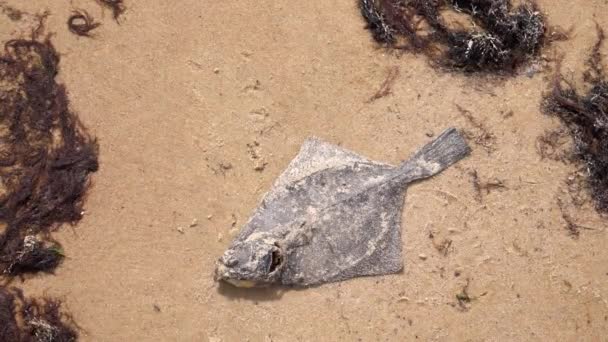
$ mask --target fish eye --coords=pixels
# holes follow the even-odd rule
[[[281,256],[279,251],[273,251],[271,254],[271,261],[270,265],[269,272],[270,273],[274,272],[277,268],[277,267],[281,265],[282,261],[282,256]]]
[[[283,257],[280,249],[275,249],[270,253],[270,264],[269,266],[268,273],[271,273],[275,271],[283,262]],[[275,243],[275,246],[278,248],[278,244]]]

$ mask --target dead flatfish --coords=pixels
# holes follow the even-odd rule
[[[334,145],[313,138],[306,140],[299,153],[277,180],[238,235],[216,264],[215,279],[241,287],[263,286],[273,284],[308,286],[344,280],[355,277],[397,273],[403,269],[400,222],[407,185],[414,181],[433,176],[469,154],[470,149],[462,135],[451,127],[399,166],[393,166],[373,161]]]

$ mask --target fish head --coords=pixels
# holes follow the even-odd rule
[[[256,287],[269,285],[278,281],[286,260],[286,256],[278,241],[275,239],[262,236],[253,236],[245,240],[236,242],[222,255],[217,262],[215,272],[215,280],[226,282],[238,287]]]

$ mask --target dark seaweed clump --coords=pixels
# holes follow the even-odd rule
[[[434,64],[468,72],[486,71],[491,72],[510,72],[533,56],[537,55],[546,40],[546,24],[543,16],[533,2],[525,2],[516,7],[512,6],[510,0],[359,0],[360,9],[375,40],[390,47],[423,53],[429,57]],[[456,11],[470,16],[473,23],[472,28],[467,28],[452,22],[449,26],[440,13],[447,10]]]
[[[21,290],[14,288],[9,288],[0,286],[0,341],[23,342],[69,342],[76,341],[78,337],[78,329],[76,325],[69,314],[61,312],[61,302],[58,300],[46,298],[39,300],[29,298],[25,298]]]
[[[595,201],[597,209],[603,212],[608,212],[608,80],[602,64],[601,50],[605,37],[603,30],[598,26],[598,40],[594,47],[587,63],[589,68],[583,77],[588,89],[584,94],[560,74],[558,69],[557,75],[552,91],[546,94],[543,103],[543,111],[548,114],[558,116],[568,129],[574,141],[574,157],[582,162],[588,176],[588,182],[590,186],[591,194]]]
[[[100,4],[105,7],[111,9],[113,14],[113,18],[116,20],[124,13],[126,9],[123,0],[97,0],[99,4]]]
[[[91,31],[100,26],[101,24],[95,21],[86,11],[80,10],[75,10],[72,14],[68,19],[67,24],[70,31],[75,34],[80,36],[91,37]]]
[[[41,271],[52,272],[61,262],[63,254],[60,246],[50,238],[50,233],[64,223],[75,223],[82,217],[84,196],[89,184],[89,175],[98,169],[98,149],[96,141],[87,132],[74,113],[69,109],[66,88],[55,80],[58,70],[59,56],[48,39],[44,41],[17,39],[6,42],[0,60],[0,272],[10,276]]]

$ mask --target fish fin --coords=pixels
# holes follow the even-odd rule
[[[399,167],[399,173],[403,174],[402,178],[408,182],[433,176],[439,173],[470,154],[471,150],[462,134],[456,128],[449,128],[442,133],[434,140],[426,145]]]
[[[379,163],[371,160],[354,152],[336,145],[327,142],[315,137],[310,137],[305,140],[298,154],[289,164],[283,173],[276,180],[274,186],[282,187],[288,184],[293,183],[314,173],[322,170],[343,165],[353,164],[359,162],[388,166],[387,164]]]

